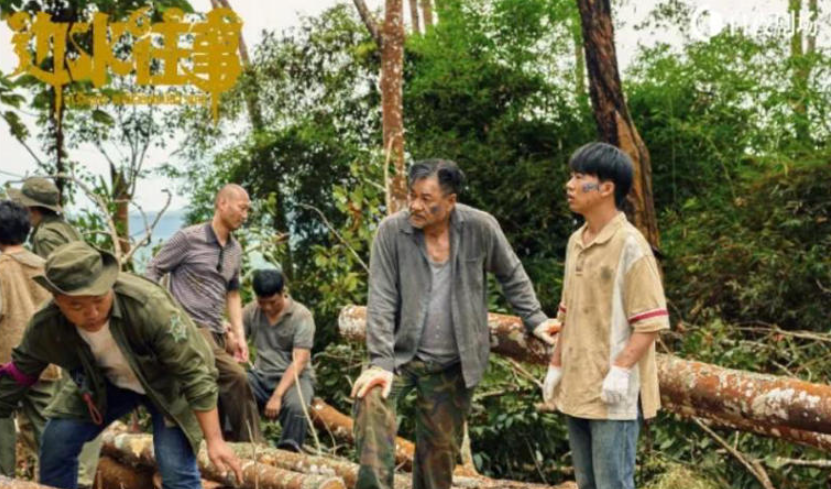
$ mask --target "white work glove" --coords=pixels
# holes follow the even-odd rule
[[[618,404],[626,398],[629,389],[630,369],[628,369],[612,365],[602,384],[601,399],[605,404]]]
[[[388,396],[392,388],[394,373],[377,366],[373,366],[364,370],[355,382],[352,389],[351,396],[362,399],[370,389],[379,385],[382,389],[381,395],[385,400]]]
[[[562,376],[562,368],[555,366],[549,364],[543,385],[543,399],[545,404],[552,405],[553,403],[555,389],[561,380]]]
[[[560,331],[561,327],[560,323],[556,319],[550,318],[544,321],[534,328],[533,335],[550,346],[554,346],[556,342],[554,335]]]

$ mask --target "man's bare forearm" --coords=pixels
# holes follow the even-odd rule
[[[220,427],[217,407],[207,411],[201,411],[195,410],[193,411],[197,419],[204,436],[207,443],[214,443],[214,442],[223,440]]]
[[[290,388],[294,385],[295,381],[299,376],[308,363],[310,356],[310,351],[305,349],[295,349],[293,352],[293,361],[283,375],[280,382],[274,392],[273,396],[281,399]]]
[[[631,336],[623,350],[619,353],[614,362],[614,366],[630,369],[639,362],[649,349],[651,345],[655,342],[658,336],[658,332],[651,332],[647,333],[639,332],[634,332]]]
[[[228,317],[232,330],[236,336],[238,341],[243,342],[245,341],[245,334],[243,326],[242,309],[242,303],[241,296],[238,290],[228,292],[227,297],[226,296]]]

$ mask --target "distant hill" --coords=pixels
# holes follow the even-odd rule
[[[185,224],[185,216],[187,211],[184,209],[166,211],[162,216],[157,225],[153,231],[151,244],[136,252],[134,260],[137,272],[142,272],[148,261],[154,248],[168,239]],[[131,235],[134,239],[139,239],[145,234],[144,222],[140,214],[135,213],[131,213],[129,223]],[[147,214],[148,224],[152,224],[158,213],[152,212]]]

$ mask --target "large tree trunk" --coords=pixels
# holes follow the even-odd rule
[[[794,123],[795,136],[798,143],[805,145],[810,143],[810,130],[808,118],[808,106],[807,91],[810,74],[810,62],[806,58],[803,46],[803,30],[799,28],[794,28],[791,38],[791,50],[790,55],[793,68],[792,79],[792,88],[793,94],[791,102],[795,116]],[[793,20],[795,26],[801,26],[802,0],[789,0],[788,11]]]
[[[666,408],[687,415],[686,408],[710,414],[746,427],[746,421],[773,431],[780,428],[827,434],[831,433],[831,386],[810,383],[791,378],[760,374],[723,368],[713,365],[681,359],[670,355],[658,354],[657,359],[661,396]],[[550,355],[543,343],[526,333],[519,317],[489,314],[489,323],[492,351],[521,361],[543,365],[547,364]],[[346,339],[365,342],[366,322],[366,307],[348,306],[342,310],[339,319],[339,331]]]
[[[770,438],[780,439],[792,443],[815,448],[827,452],[831,452],[831,435],[795,429],[783,426],[770,426],[758,423],[754,421],[733,417],[728,419],[724,416],[707,411],[697,409],[681,404],[676,404],[673,399],[663,398],[663,405],[666,409],[683,417],[700,419],[712,428],[725,429],[735,431],[743,431]]]
[[[581,18],[582,30],[589,81],[589,88],[596,122],[601,140],[618,147],[630,156],[634,165],[634,179],[629,201],[633,208],[630,217],[652,246],[658,249],[660,241],[653,199],[651,176],[651,162],[648,150],[638,133],[630,115],[624,96],[617,63],[610,0],[577,0]]]
[[[130,193],[131,184],[127,180],[123,169],[119,169],[110,164],[111,190],[111,196],[115,205],[115,212],[113,216],[113,222],[116,228],[116,232],[119,239],[119,243],[113,243],[114,247],[118,246],[121,251],[121,255],[124,256],[128,254],[130,250],[129,206],[132,196]]]
[[[415,34],[419,34],[421,33],[419,13],[418,4],[418,0],[409,0],[410,13],[411,17],[412,29]]]
[[[381,81],[383,142],[386,165],[391,160],[395,171],[388,183],[389,204],[388,213],[392,214],[405,207],[407,192],[404,162],[403,88],[403,65],[404,41],[403,0],[386,0],[385,19],[383,29]]]
[[[421,5],[424,19],[425,33],[432,27],[434,23],[433,12],[433,6],[431,0],[421,0]]]

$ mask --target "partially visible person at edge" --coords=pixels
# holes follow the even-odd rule
[[[393,488],[393,480],[396,425],[395,403],[415,388],[417,427],[413,480],[414,489],[449,488],[474,387],[480,382],[488,363],[490,341],[487,320],[487,271],[494,274],[508,301],[522,318],[528,330],[549,344],[553,343],[552,330],[558,326],[543,313],[529,278],[494,217],[487,213],[456,202],[465,176],[454,162],[434,159],[416,162],[408,173],[408,208],[384,219],[373,241],[371,252],[367,317],[367,342],[370,364],[353,385],[356,444],[360,465],[356,488]]]
[[[0,364],[6,364],[11,361],[11,350],[20,343],[26,326],[39,306],[50,298],[50,294],[33,280],[34,276],[43,273],[44,259],[22,247],[30,231],[29,211],[21,204],[5,199],[0,204],[0,282]],[[53,396],[60,376],[60,371],[52,364],[40,375],[39,379],[22,399],[17,409],[17,418],[25,448],[36,456],[46,421],[44,413]],[[0,418],[0,474],[15,478],[17,436],[13,417]]]
[[[30,221],[33,228],[30,239],[30,244],[34,253],[45,259],[56,248],[64,244],[74,241],[82,241],[82,235],[61,216],[60,195],[58,188],[51,179],[40,177],[32,177],[25,180],[20,189],[8,188],[9,197],[28,208]]]
[[[585,224],[572,234],[567,246],[562,297],[558,315],[562,330],[551,358],[543,389],[544,399],[565,414],[577,485],[582,489],[633,489],[637,440],[642,420],[655,417],[660,404],[654,343],[660,331],[669,329],[668,311],[657,263],[647,240],[628,220],[621,210],[632,185],[634,169],[630,157],[613,146],[603,143],[590,143],[578,149],[570,159],[571,177],[566,186],[569,208],[585,218]]]
[[[302,304],[286,293],[284,276],[281,271],[274,269],[255,270],[253,277],[253,288],[257,299],[243,309],[243,320],[245,332],[256,349],[257,357],[253,368],[248,373],[248,378],[259,407],[268,419],[278,418],[282,429],[277,447],[297,452],[301,451],[305,440],[308,424],[306,417],[314,392],[314,372],[310,362],[314,340],[315,324],[312,313]]]
[[[163,288],[141,277],[119,271],[119,264],[112,254],[98,250],[83,242],[73,242],[55,249],[46,261],[44,274],[33,278],[50,292],[54,298],[36,313],[0,377],[0,418],[7,418],[50,362],[58,365],[70,373],[73,382],[66,385],[45,413],[48,419],[41,441],[40,460],[40,482],[45,485],[65,489],[77,488],[78,455],[84,443],[96,437],[109,425],[141,405],[146,407],[152,417],[154,450],[164,489],[201,489],[201,479],[195,456],[204,437],[209,459],[221,471],[231,468],[241,481],[240,462],[222,438],[216,407],[217,397],[216,371],[209,346],[190,320]]]
[[[53,250],[64,244],[76,241],[83,241],[82,235],[71,225],[64,218],[60,204],[60,192],[52,179],[41,177],[32,177],[25,180],[20,189],[8,188],[9,197],[28,208],[30,224],[33,228],[29,240],[30,246],[33,252],[45,260]],[[102,439],[99,436],[85,445],[80,456],[79,484],[83,487],[92,487],[93,485],[102,446]],[[60,384],[53,392],[58,392],[61,388]],[[65,378],[59,382],[66,382]],[[43,402],[48,402],[44,397]],[[43,394],[46,392],[38,390]]]
[[[165,274],[170,274],[170,289],[174,297],[193,320],[212,348],[219,373],[219,407],[221,418],[227,420],[226,438],[233,441],[262,441],[257,406],[244,369],[236,361],[248,362],[249,353],[243,326],[240,281],[242,248],[231,232],[240,228],[247,218],[250,202],[247,192],[239,185],[227,184],[218,192],[215,202],[215,211],[211,221],[182,229],[169,239],[148,265],[145,276],[157,283]],[[231,328],[227,331],[223,315],[226,309]]]

